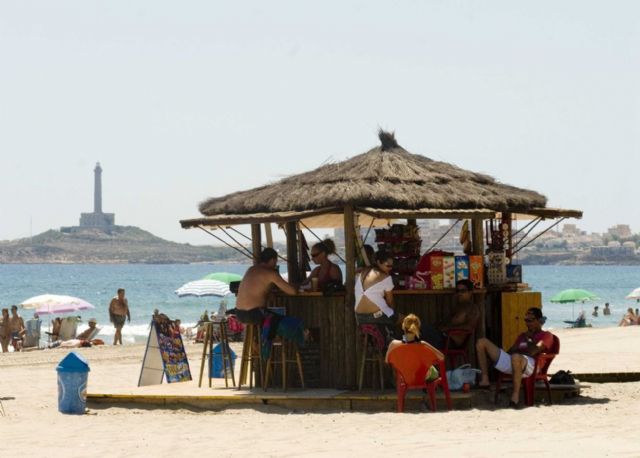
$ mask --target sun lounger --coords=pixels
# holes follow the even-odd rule
[[[76,317],[68,317],[63,319],[60,328],[59,336],[59,340],[64,341],[73,339],[76,337],[78,318]]]
[[[40,339],[41,333],[41,327],[42,321],[39,319],[30,319],[25,322],[25,327],[26,331],[22,347],[23,349],[37,347],[35,348],[39,348]]]

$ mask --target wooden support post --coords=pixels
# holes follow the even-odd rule
[[[264,223],[266,242],[266,246],[270,248],[273,248],[273,243],[272,232],[271,223]]]
[[[296,285],[301,281],[300,276],[297,252],[298,248],[297,243],[297,222],[287,222],[285,226],[287,241],[286,245],[287,247],[287,256],[288,278],[289,283]]]
[[[356,252],[355,237],[355,217],[353,207],[354,206],[348,205],[344,207],[344,226],[345,248],[345,285],[347,293],[346,300],[347,304],[352,304],[354,297],[355,273],[355,256]]]
[[[472,220],[472,225],[471,229],[472,235],[472,255],[484,255],[484,234],[483,219],[480,217],[474,217]]]
[[[258,263],[260,254],[262,250],[261,239],[261,229],[260,224],[251,224],[252,247],[253,259],[254,265]]]

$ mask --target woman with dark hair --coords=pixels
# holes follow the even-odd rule
[[[329,238],[312,246],[310,253],[311,258],[317,266],[313,270],[310,275],[304,283],[315,285],[317,281],[317,289],[322,290],[328,284],[333,283],[342,285],[343,282],[341,269],[329,259],[329,256],[336,253],[335,243]],[[314,278],[318,280],[313,281]]]
[[[392,291],[394,287],[393,281],[391,275],[394,260],[392,256],[383,250],[379,250],[375,255],[375,263],[373,267],[366,268],[356,277],[355,292],[355,308],[356,320],[358,324],[384,324],[393,325],[398,320],[393,309],[393,298]]]

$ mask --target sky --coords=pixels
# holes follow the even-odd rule
[[[93,211],[93,168],[99,160],[103,169],[103,212],[115,212],[117,224],[139,226],[169,240],[210,245],[213,239],[199,230],[181,230],[178,220],[200,216],[196,206],[204,199],[254,187],[365,152],[378,144],[377,128],[393,130],[400,145],[411,152],[488,174],[505,183],[535,190],[548,196],[548,206],[583,210],[582,230],[602,232],[616,223],[629,223],[634,232],[640,232],[638,171],[640,167],[640,2],[634,1],[402,1],[192,1],[0,0],[0,215],[0,240],[14,239],[77,223],[81,212]]]

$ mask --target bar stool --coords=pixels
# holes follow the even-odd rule
[[[298,369],[302,389],[305,389],[304,377],[300,355],[298,347],[296,343],[283,337],[278,337],[273,341],[270,355],[266,364],[266,373],[263,386],[265,391],[267,391],[270,377],[273,372],[273,365],[278,363],[281,367],[282,385],[283,391],[287,391],[287,364],[296,364]],[[273,357],[277,350],[279,353],[279,358]]]
[[[384,347],[381,350],[379,343],[381,338],[384,345],[384,338],[376,325],[363,324],[359,326],[360,331],[362,335],[362,354],[360,364],[358,390],[362,391],[366,362],[377,363],[380,381],[381,390],[384,390],[384,358],[383,351]]]
[[[209,359],[215,357],[213,351],[213,344],[215,340],[220,343],[223,370],[225,381],[225,387],[228,387],[228,374],[230,374],[233,386],[235,387],[235,378],[228,337],[227,328],[227,319],[221,319],[223,320],[204,323],[205,329],[205,333],[201,366],[200,368],[199,387],[201,387],[203,375],[204,367],[207,362],[209,363],[209,386],[211,389],[213,375],[212,370],[213,362]],[[217,326],[217,337],[213,328]]]
[[[258,359],[259,373],[259,383],[263,386],[263,369],[261,353],[261,326],[258,324],[246,324],[242,353],[238,386],[239,391],[244,383],[246,385],[247,373],[249,371],[249,389],[253,388],[253,380],[252,373],[255,373],[255,360]],[[256,386],[258,386],[258,380],[256,377]]]
[[[469,342],[473,333],[471,330],[454,328],[456,329],[450,329],[446,332],[447,336],[443,353],[445,356],[445,361],[450,364],[451,369],[455,369],[460,358],[462,359],[463,363],[470,363],[469,354]],[[456,346],[452,339],[452,336],[459,336],[463,338],[463,342],[460,346]]]

